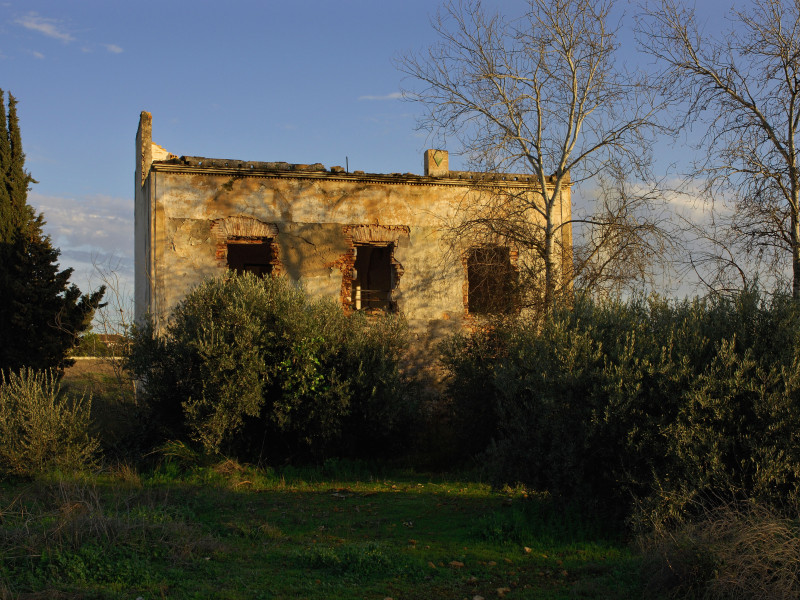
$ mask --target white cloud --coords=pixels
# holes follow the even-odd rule
[[[42,17],[35,12],[31,12],[26,15],[16,20],[16,23],[27,29],[38,32],[48,37],[55,38],[67,44],[75,39],[71,35],[62,30],[62,25],[58,20]]]
[[[401,92],[395,92],[385,95],[365,95],[358,97],[358,101],[374,101],[393,100],[400,99],[404,96]]]
[[[45,224],[44,229],[61,253],[57,261],[62,269],[71,268],[73,272],[70,280],[85,292],[96,289],[105,283],[114,289],[107,290],[105,299],[116,310],[121,306],[130,314],[133,303],[133,208],[129,199],[98,195],[79,198],[65,198],[28,192],[28,202],[38,212],[44,213]]]
[[[48,37],[67,43],[76,41],[75,37],[66,31],[66,28],[63,22],[56,19],[43,17],[35,12],[29,12],[28,14],[15,20],[15,23],[25,28],[42,34]],[[123,48],[117,44],[88,42],[79,40],[82,45],[80,50],[84,53],[90,53],[101,47],[110,53],[115,54],[119,54],[124,52]],[[44,58],[43,54],[39,52],[32,52],[33,56],[40,59]]]
[[[109,287],[104,300],[110,303],[108,311],[115,313],[122,307],[128,320],[132,317],[134,222],[131,200],[102,195],[74,198],[47,196],[33,191],[28,193],[28,202],[38,212],[42,212],[46,223],[44,230],[51,238],[54,246],[61,251],[58,261],[61,269],[73,268],[70,283],[75,283],[84,292],[95,290],[104,284]],[[101,318],[96,315],[95,322]]]
[[[717,217],[730,215],[731,207],[726,204],[723,198],[718,198],[716,202],[712,203],[704,191],[702,182],[698,181],[683,182],[678,180],[674,180],[666,183],[672,184],[672,188],[665,192],[665,198],[674,214],[680,219],[696,225],[712,221],[712,214]]]
[[[36,51],[32,51],[32,55],[36,58],[39,59],[43,59],[45,58],[44,54],[41,53]]]
[[[132,207],[129,200],[100,195],[76,199],[42,195],[31,191],[28,196],[28,202],[38,211],[43,212],[46,223],[45,232],[51,236],[55,245],[64,252],[78,250],[83,250],[105,255],[113,254],[125,259],[133,259],[133,233],[134,223]]]
[[[60,249],[59,265],[63,268],[74,268],[73,282],[83,289],[83,285],[90,287],[97,287],[103,273],[113,273],[118,278],[132,281],[134,274],[133,262],[122,258],[114,254],[95,252],[84,250]]]

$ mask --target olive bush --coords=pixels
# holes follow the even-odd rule
[[[733,297],[674,302],[645,297],[626,302],[579,301],[571,310],[555,313],[538,324],[517,324],[499,332],[475,334],[445,347],[445,363],[451,374],[449,391],[455,412],[483,405],[493,416],[491,431],[482,432],[487,444],[481,461],[496,484],[521,482],[628,516],[635,506],[647,523],[679,519],[709,498],[755,498],[771,507],[800,500],[800,448],[796,437],[800,427],[800,316],[796,303],[781,295],[768,299],[753,289]],[[488,334],[496,343],[491,353],[474,353]]]
[[[140,382],[163,436],[193,439],[210,453],[232,453],[247,458],[311,456],[368,452],[370,442],[388,447],[387,437],[398,436],[406,423],[402,407],[408,404],[398,362],[407,343],[405,326],[400,318],[386,316],[369,320],[362,315],[346,316],[334,302],[312,299],[284,277],[259,279],[251,275],[230,273],[200,284],[177,307],[163,330],[157,332],[151,323],[135,329],[128,366]]]

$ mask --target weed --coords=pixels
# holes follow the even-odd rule
[[[122,485],[138,488],[142,485],[141,477],[135,466],[128,462],[118,462],[109,467],[109,473],[112,479]]]
[[[108,493],[93,485],[63,481],[56,483],[35,483],[27,487],[0,512],[3,526],[0,530],[0,579],[15,582],[23,589],[37,588],[43,582],[59,581],[69,586],[123,586],[135,581],[145,584],[152,579],[152,562],[168,558],[174,561],[190,559],[199,552],[205,554],[217,545],[213,540],[201,534],[196,525],[176,519],[163,494],[144,489],[136,494]]]
[[[201,460],[201,454],[181,440],[171,440],[165,442],[154,450],[153,454],[159,456],[165,461],[174,463],[181,468],[187,468],[199,464]]]
[[[491,511],[479,518],[472,529],[472,534],[474,538],[501,544],[522,544],[528,547],[535,543],[542,544],[554,544],[557,540],[563,542],[584,542],[591,540],[617,539],[621,536],[617,531],[603,526],[596,520],[583,518],[581,507],[576,505],[557,505],[551,497],[544,495],[528,498],[527,493],[512,503],[508,500],[509,505],[502,511]]]

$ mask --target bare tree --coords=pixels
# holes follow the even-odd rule
[[[747,278],[738,256],[741,251],[756,265],[767,265],[774,274],[791,262],[793,298],[800,299],[800,165],[798,161],[798,128],[800,124],[800,0],[751,0],[745,9],[729,11],[729,29],[713,34],[702,30],[694,10],[674,0],[662,0],[647,5],[638,27],[641,46],[661,62],[661,90],[678,106],[686,108],[679,127],[706,127],[699,145],[703,156],[695,162],[689,175],[705,181],[704,192],[709,199],[723,197],[731,209],[717,214],[715,224],[724,225],[722,236],[713,240],[713,246],[722,250],[715,263],[734,267],[733,272],[745,282]]]
[[[536,257],[527,270],[529,284],[540,284],[542,304],[549,309],[576,280],[590,286],[617,285],[639,278],[648,270],[643,262],[660,252],[659,226],[648,210],[654,198],[651,190],[625,184],[632,177],[645,181],[650,154],[645,135],[653,123],[654,107],[641,77],[619,68],[615,61],[617,30],[610,22],[613,0],[527,0],[525,14],[515,19],[487,13],[479,0],[451,0],[432,22],[440,41],[423,53],[400,58],[399,68],[416,82],[417,88],[405,92],[406,97],[421,103],[426,109],[419,125],[434,134],[458,139],[474,171],[498,174],[505,172],[530,174],[538,191],[517,192],[497,186],[497,180],[476,181],[476,191],[460,209],[454,233],[459,236],[476,235],[511,243]],[[599,175],[605,175],[596,204],[587,210],[562,210],[561,194]],[[574,268],[572,251],[574,223],[582,229],[575,233]]]
[[[113,373],[119,385],[119,389],[126,393],[126,399],[136,401],[136,383],[126,370],[124,358],[129,355],[131,333],[133,324],[132,317],[134,313],[133,297],[124,277],[120,275],[124,267],[120,258],[112,256],[102,262],[93,255],[92,262],[94,272],[90,280],[99,280],[105,288],[107,302],[102,305],[94,315],[93,328],[95,332],[104,336],[107,351],[101,355],[102,360]]]

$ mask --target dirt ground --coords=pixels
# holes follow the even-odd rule
[[[117,402],[123,397],[127,398],[133,394],[132,382],[120,368],[121,364],[106,358],[78,358],[72,367],[67,368],[61,381],[62,389],[82,393],[91,393],[96,401],[104,401]]]
[[[74,365],[65,370],[64,380],[88,378],[92,376],[103,376],[107,375],[111,376],[115,375],[114,366],[110,359],[102,358],[77,358]]]

